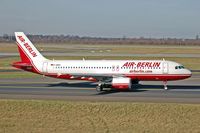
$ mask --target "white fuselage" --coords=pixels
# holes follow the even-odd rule
[[[134,75],[145,75],[149,76],[160,75],[173,75],[178,76],[187,75],[191,75],[190,71],[186,69],[175,69],[177,65],[178,66],[182,66],[178,63],[170,61],[156,60],[123,60],[125,61],[119,60],[97,60],[99,61],[93,60],[82,60],[76,61],[78,60],[66,61],[49,61],[50,60],[43,62],[43,65],[39,65],[44,67],[40,68],[40,70],[45,74],[50,74],[63,75],[67,74],[81,76],[112,76],[110,77],[119,76],[123,76],[134,77]]]

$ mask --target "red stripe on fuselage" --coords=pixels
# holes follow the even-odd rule
[[[124,75],[124,77],[128,77],[132,79],[132,80],[147,81],[165,81],[178,80],[185,79],[191,77],[191,75],[181,74],[169,74],[161,75],[163,74],[148,75],[140,74],[142,75],[137,74],[139,75]],[[73,80],[88,80],[87,78],[83,79],[80,78],[82,77],[73,78],[73,79],[71,78],[71,74],[64,74],[59,76],[55,73],[47,73],[49,74],[45,74],[45,75],[50,77],[59,78]],[[88,81],[92,81],[94,80],[90,80]],[[106,74],[101,74],[104,75]],[[100,74],[99,76],[101,76]],[[96,81],[95,79],[94,81]],[[81,73],[80,74],[81,76]]]
[[[135,75],[125,75],[125,76],[130,78],[134,80],[145,81],[163,81],[178,80],[185,79],[191,77],[191,75],[189,74],[139,74]]]

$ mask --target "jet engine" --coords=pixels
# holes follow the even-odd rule
[[[96,87],[96,89],[98,92],[103,91],[103,88],[113,88],[119,90],[126,90],[131,89],[132,83],[130,78],[124,77],[114,77],[111,81],[107,82],[101,83]]]
[[[112,88],[123,90],[122,89],[124,90],[125,89],[130,89],[131,87],[131,79],[130,78],[120,77],[116,77],[118,78],[113,78],[112,81]]]

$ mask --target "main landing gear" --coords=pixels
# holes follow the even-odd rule
[[[167,83],[167,81],[163,81],[165,91],[166,90],[168,90]]]
[[[108,88],[112,86],[111,85],[103,83],[99,83],[96,87],[96,91],[99,92],[105,91],[104,88]],[[168,90],[167,83],[167,81],[163,81],[164,89],[164,90]],[[137,81],[137,83],[138,83],[138,82]]]
[[[103,91],[103,85],[102,84],[98,84],[97,88],[96,86],[96,91],[99,92]]]

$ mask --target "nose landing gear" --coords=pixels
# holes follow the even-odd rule
[[[167,81],[163,81],[165,91],[166,90],[168,90],[167,83]]]

